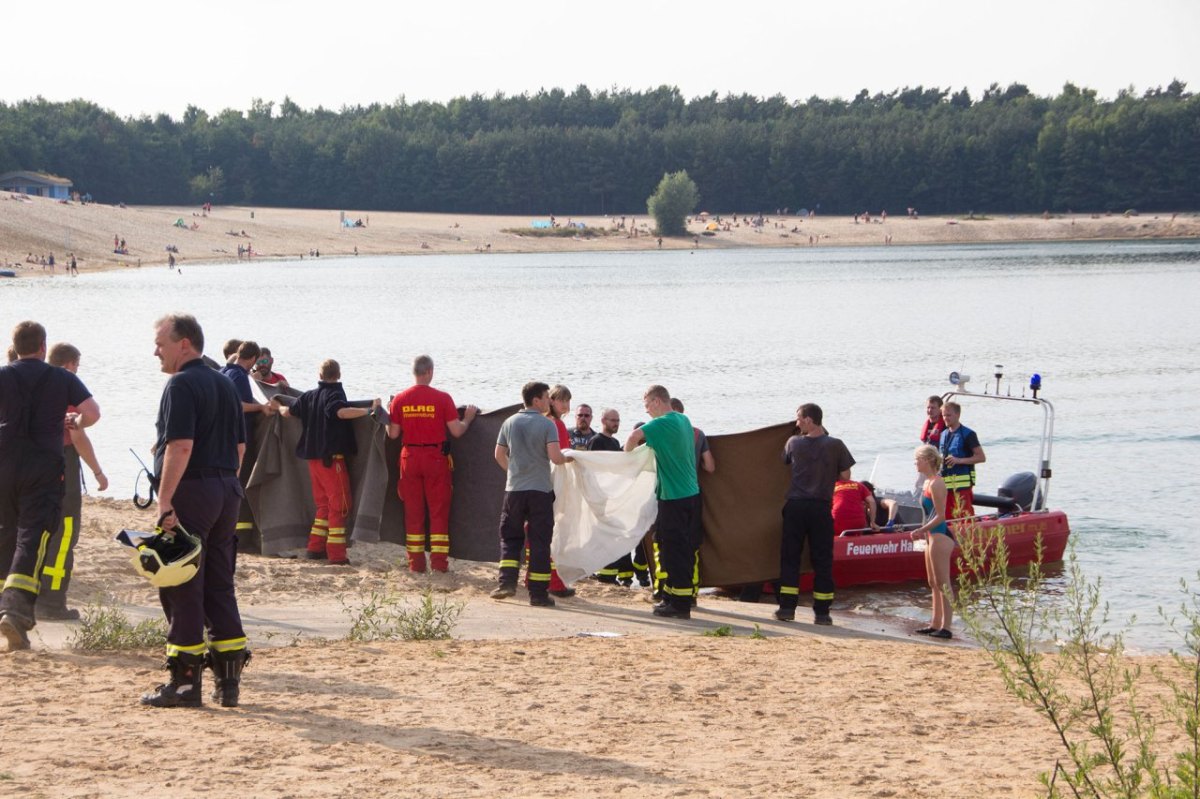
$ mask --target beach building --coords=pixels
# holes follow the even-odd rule
[[[0,174],[0,191],[5,191],[62,200],[70,199],[72,184],[70,180],[45,173],[26,171],[13,171]]]

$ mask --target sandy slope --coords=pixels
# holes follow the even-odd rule
[[[241,708],[165,711],[139,708],[135,697],[162,678],[160,652],[90,654],[43,648],[0,656],[0,796],[117,797],[224,795],[287,797],[705,796],[960,797],[1036,795],[1036,773],[1051,767],[1058,753],[1044,722],[1009,699],[991,665],[979,651],[914,640],[885,640],[838,627],[766,624],[767,639],[702,637],[712,623],[656,623],[619,638],[523,637],[516,612],[569,617],[573,604],[629,611],[648,621],[648,606],[633,592],[584,582],[578,598],[549,611],[485,600],[495,565],[459,563],[435,590],[470,603],[481,616],[466,631],[486,629],[489,640],[357,644],[301,640],[291,647],[252,642],[256,655],[245,676]],[[337,596],[380,590],[413,594],[426,583],[395,568],[401,548],[385,544],[352,548],[357,566],[349,571],[296,560],[242,556],[238,584],[244,609],[267,604],[319,610],[337,603]],[[73,594],[78,600],[103,594],[152,609],[155,597],[133,574],[110,536],[122,526],[146,527],[151,517],[120,500],[87,500]],[[717,612],[736,603],[705,598],[701,605]]]
[[[67,253],[74,252],[82,270],[166,264],[168,244],[179,248],[178,264],[236,260],[238,245],[249,246],[262,257],[295,258],[318,249],[322,257],[375,254],[408,254],[656,249],[658,241],[649,234],[651,222],[645,215],[626,218],[626,229],[615,231],[620,218],[577,217],[592,229],[613,230],[614,234],[591,239],[535,238],[505,231],[529,228],[531,217],[346,211],[347,219],[363,219],[367,227],[346,229],[339,225],[339,211],[232,207],[216,207],[208,217],[195,208],[86,206],[0,193],[0,265],[41,275],[43,268],[25,263],[28,256],[56,255],[59,275],[64,273]],[[695,219],[690,227],[700,248],[766,246],[775,247],[814,246],[882,245],[890,234],[894,245],[914,244],[1087,239],[1179,238],[1200,237],[1200,214],[1136,216],[1002,217],[984,220],[890,217],[887,222],[856,223],[851,217],[818,217],[809,221],[793,217],[772,217],[759,229],[739,215],[737,226],[703,237],[704,223]],[[697,247],[692,238],[664,239],[663,248]],[[114,235],[127,241],[128,255],[113,253]],[[641,236],[629,237],[635,222]],[[181,218],[187,229],[173,226]]]

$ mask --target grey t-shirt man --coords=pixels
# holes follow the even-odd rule
[[[794,435],[787,441],[783,454],[783,460],[791,466],[792,477],[787,499],[813,500],[832,502],[834,487],[840,473],[852,467],[855,461],[845,445],[841,440],[825,434],[817,437]]]
[[[533,490],[551,493],[553,489],[547,445],[558,443],[558,431],[553,421],[532,408],[525,408],[507,419],[502,424],[496,444],[508,448],[508,465],[505,490],[509,492]]]

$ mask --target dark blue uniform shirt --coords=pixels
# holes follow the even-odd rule
[[[28,437],[38,449],[61,455],[63,451],[64,417],[68,406],[77,406],[92,396],[77,376],[63,368],[51,366],[36,358],[25,358],[0,368],[0,447],[6,446],[18,437]],[[43,375],[47,375],[35,399],[32,395],[33,389]],[[28,407],[28,434],[24,433],[23,415]]]
[[[357,453],[356,441],[351,423],[337,416],[338,411],[349,406],[345,392],[340,382],[322,382],[318,382],[318,388],[304,392],[292,406],[289,413],[303,422],[303,431],[296,450],[297,457],[307,460],[323,459],[337,455],[349,456]]]
[[[239,467],[237,445],[246,443],[246,431],[239,397],[231,380],[204,364],[201,358],[184,363],[179,372],[169,378],[163,390],[156,427],[155,473],[161,476],[166,444],[170,441],[189,439],[193,441],[193,450],[185,474],[193,474],[202,469],[214,469],[236,474]]]

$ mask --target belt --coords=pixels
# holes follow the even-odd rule
[[[185,479],[191,479],[211,477],[223,478],[226,477],[236,477],[237,471],[212,467],[197,467],[187,469],[181,477]]]
[[[404,447],[442,447],[445,442],[438,442],[440,443],[418,444],[403,444]]]

